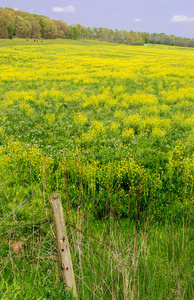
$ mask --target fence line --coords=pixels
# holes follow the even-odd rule
[[[38,220],[30,223],[23,224],[13,227],[10,229],[0,234],[0,236],[2,236],[8,233],[10,233],[17,229],[24,227],[28,227],[36,225],[41,224],[40,228],[36,230],[38,231],[42,228],[43,224],[52,224],[53,220],[51,217],[51,219],[47,220],[49,219]],[[90,234],[88,234],[75,227],[74,225],[67,222],[66,224],[67,228],[69,226],[71,227],[81,234],[86,238],[91,238],[95,240],[98,244],[98,245],[101,244],[105,246],[110,249],[114,247],[102,241],[94,236]],[[138,260],[142,260],[148,262],[152,262],[150,263],[161,265],[167,268],[171,268],[171,266],[167,265],[167,264],[156,261],[155,261],[148,259],[144,260],[146,259],[139,257],[137,257]],[[90,239],[89,241],[93,248],[97,247],[96,246],[96,244],[92,243]],[[99,253],[95,251],[94,253],[100,257],[101,258],[102,258]],[[17,223],[19,222],[26,221],[26,219],[22,220],[17,221]],[[9,226],[10,226],[10,224],[8,225],[1,225],[0,227]],[[119,253],[121,254],[127,252],[124,250]],[[128,254],[129,257],[133,257],[133,254]],[[108,264],[108,262],[103,262],[106,264]],[[113,252],[116,249],[112,249]],[[165,274],[163,273],[163,275],[167,275]],[[176,269],[179,270],[179,268]]]
[[[119,250],[118,243],[114,238],[115,234],[112,227],[113,236],[112,234],[113,241],[111,239],[109,244],[105,240],[107,237],[107,231],[102,227],[101,233],[101,237],[99,238],[90,233],[88,224],[83,224],[87,226],[83,229],[79,226],[78,218],[90,218],[90,214],[93,208],[89,211],[81,212],[79,207],[77,218],[76,217],[77,226],[67,221],[67,226],[68,226],[75,230],[69,234],[69,238],[77,232],[77,233],[83,237],[79,242],[82,249],[81,258],[85,257],[87,261],[87,254],[91,253],[96,260],[97,258],[101,266],[110,266],[111,262],[103,253],[101,249],[106,249],[109,256],[115,253],[116,248],[118,249],[117,258],[112,257],[113,264],[112,271],[114,275],[110,281],[109,274],[101,278],[102,281],[101,286],[102,289],[105,284],[106,288],[104,294],[110,293],[110,295],[114,296],[107,282],[109,281],[113,287],[114,283],[114,276],[117,276],[118,268],[123,275],[122,270],[127,269],[132,275],[131,264],[133,264],[134,253],[130,253],[132,245],[128,244],[124,250]],[[52,224],[53,219],[49,217],[42,219],[14,226],[14,220],[11,220],[12,224],[6,224],[9,222],[9,218],[18,210],[22,207],[22,205],[34,195],[36,191],[33,191],[30,195],[15,208],[14,208],[12,212],[5,217],[0,224],[0,228],[4,229],[8,226],[11,226],[11,229],[6,230],[0,234],[1,237],[8,236],[9,244],[12,239],[12,235],[15,235],[20,228],[37,226],[39,228],[22,240],[25,242],[30,241],[31,237],[34,236],[39,235],[41,239],[36,242],[39,250],[37,258],[38,261],[42,259],[40,254],[40,250],[50,237],[51,231],[53,227]],[[158,261],[154,261],[149,258],[143,258],[138,256],[144,251],[140,249],[136,256],[137,262],[136,270],[141,270],[141,266],[137,265],[139,261],[143,261],[146,265],[150,263],[163,266],[168,270],[174,270],[175,266],[166,264]],[[90,288],[84,279],[84,276],[78,276],[76,273],[76,278],[80,280],[94,296],[98,298],[98,284],[94,290]],[[2,277],[2,271],[6,268],[12,249],[13,248],[9,247],[8,256],[0,264],[0,274]],[[169,294],[162,292],[153,287],[146,286],[146,290],[155,291],[165,297]],[[46,225],[50,225],[50,229],[46,236],[42,235],[41,231]],[[179,271],[186,276],[187,275],[192,278],[192,271],[187,272],[176,267],[177,272]],[[49,251],[54,254],[56,262],[56,246],[50,244],[50,248],[46,253]],[[94,269],[82,266],[83,270],[88,272],[95,273]],[[145,293],[143,283],[138,286],[146,296],[151,298],[150,295]],[[146,235],[145,240],[153,230],[154,226],[146,232],[147,228],[145,228]],[[72,239],[71,243],[75,250],[78,245],[78,240],[77,242]],[[157,270],[155,272],[165,277],[168,275]],[[73,263],[79,271],[80,263]],[[28,220],[23,219],[16,221],[21,223]],[[138,233],[140,235],[144,233],[144,229]],[[131,244],[134,242],[134,236],[131,240]],[[19,260],[19,257],[15,257],[14,260]],[[96,277],[101,277],[100,274],[96,274]],[[3,237],[2,244],[5,242]],[[79,256],[77,256],[77,260],[79,261]],[[39,267],[39,263],[37,263],[37,268]],[[129,263],[129,259],[133,260]],[[52,257],[47,259],[53,259]],[[110,232],[108,236],[110,237]]]

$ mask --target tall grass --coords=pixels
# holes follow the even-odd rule
[[[71,225],[67,220],[70,245],[79,299],[192,299],[194,295],[193,284],[193,264],[194,260],[193,249],[193,229],[189,225],[185,226],[166,223],[162,226],[146,224],[139,224],[138,228],[128,220],[118,220],[111,215],[107,220],[95,221],[89,212],[84,212],[79,206],[77,212],[71,215]],[[73,299],[71,294],[67,294],[64,290],[57,258],[55,240],[52,225],[49,220],[34,224],[34,232],[32,224],[21,228],[12,221],[12,227],[8,234],[3,234],[1,241],[1,253],[0,278],[1,299],[57,299]],[[16,252],[13,246],[19,241],[23,241],[23,245],[20,251]]]

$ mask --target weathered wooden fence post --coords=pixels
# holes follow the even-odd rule
[[[63,211],[60,194],[56,193],[49,198],[54,223],[56,239],[57,243],[57,248],[60,264],[61,267],[63,280],[65,284],[65,289],[69,290],[73,289],[73,294],[77,299],[77,296],[75,280],[72,263],[67,234],[64,216]]]

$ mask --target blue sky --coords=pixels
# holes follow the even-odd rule
[[[194,0],[113,0],[35,0],[31,1],[21,0],[0,0],[0,7],[9,7],[47,16],[53,19],[57,19],[66,21],[68,25],[79,23],[82,25],[92,27],[105,27],[115,29],[133,30],[142,32],[145,31],[151,33],[156,32],[160,33],[163,32],[167,34],[175,34],[176,36],[189,37],[194,38]]]

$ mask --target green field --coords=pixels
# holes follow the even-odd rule
[[[193,106],[194,94],[194,49],[156,45],[146,46],[130,46],[81,40],[38,40],[13,39],[0,41],[0,236],[2,237],[0,255],[0,296],[4,299],[14,298],[27,299],[70,299],[71,295],[64,296],[60,275],[57,265],[57,258],[48,199],[55,192],[61,193],[72,248],[79,299],[190,299],[194,296],[193,283],[194,256],[192,252],[193,244],[194,112]],[[23,243],[21,253],[16,254],[13,249],[13,244],[20,241]]]

